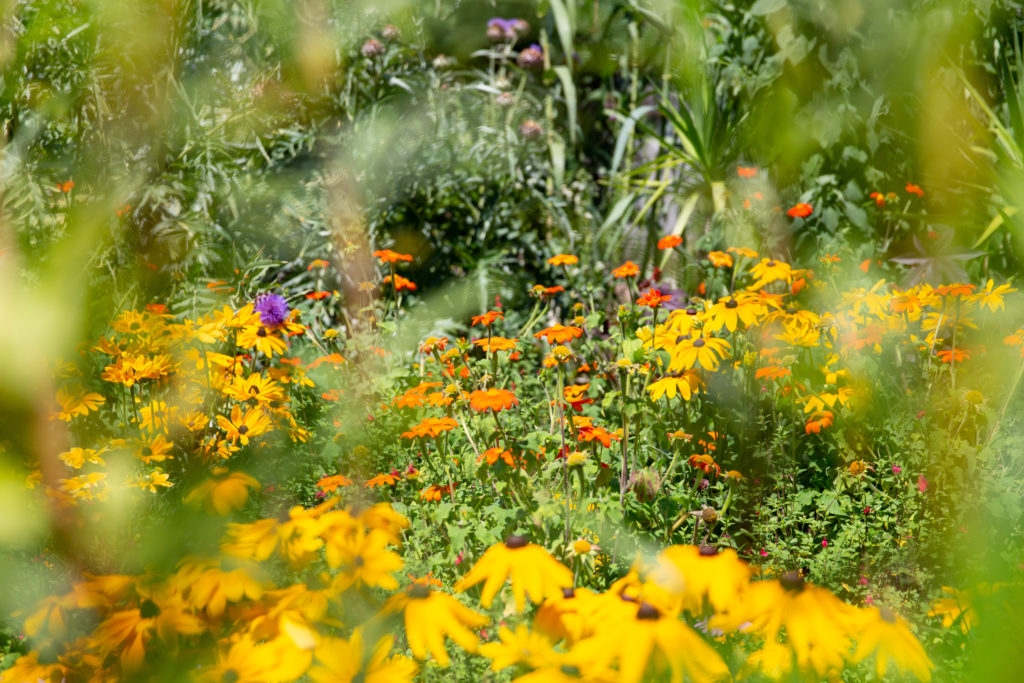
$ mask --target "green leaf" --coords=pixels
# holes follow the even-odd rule
[[[786,0],[758,0],[750,7],[749,14],[756,16],[766,16],[786,8],[788,4]]]

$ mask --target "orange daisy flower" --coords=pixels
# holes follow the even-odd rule
[[[805,434],[816,434],[829,427],[833,424],[834,414],[830,411],[815,411],[805,425]]]
[[[641,306],[645,306],[653,308],[658,308],[663,304],[671,300],[671,296],[664,294],[658,289],[650,289],[649,291],[642,295],[637,300],[637,304]]]
[[[611,271],[614,278],[621,279],[636,277],[640,274],[640,269],[638,265],[631,261],[628,261]]]
[[[923,189],[919,186],[915,184],[908,182],[905,187],[906,192],[913,194],[919,197],[923,197],[924,193]]]
[[[497,447],[492,447],[481,453],[477,459],[477,463],[486,460],[488,465],[494,465],[498,460],[502,460],[510,467],[514,467],[515,463],[514,458],[510,450]]]
[[[793,206],[787,211],[787,215],[792,218],[805,218],[809,216],[813,213],[813,209],[811,205],[806,203],[801,202]]]
[[[758,171],[757,167],[750,167],[739,166],[737,169],[737,176],[741,178],[751,178],[756,177]]]
[[[352,482],[350,478],[340,474],[322,477],[316,484],[318,488],[327,493],[335,491],[337,488],[350,486]]]
[[[577,256],[569,254],[558,254],[546,260],[548,264],[554,266],[567,266],[576,264],[580,261]]]
[[[444,495],[450,495],[453,487],[450,485],[440,486],[436,485],[432,485],[420,492],[420,498],[426,501],[439,502]]]
[[[556,324],[556,325],[546,328],[534,334],[534,338],[543,338],[550,344],[562,344],[570,341],[583,335],[583,330],[579,327]]]
[[[671,249],[683,243],[682,237],[678,235],[669,235],[660,239],[657,244],[657,248],[660,250],[664,250]]]
[[[489,410],[500,411],[505,410],[513,406],[518,404],[518,400],[513,392],[505,389],[491,388],[484,390],[476,390],[470,393],[469,397],[470,403],[470,407],[477,412],[484,412]]]
[[[708,254],[709,260],[713,266],[721,268],[733,266],[733,260],[730,254],[720,251],[713,251]]]
[[[422,420],[407,431],[402,433],[402,438],[412,439],[420,437],[427,438],[432,438],[437,436],[443,432],[451,430],[458,426],[458,422],[454,419],[449,417],[437,418],[431,418],[429,417]]]
[[[477,316],[473,316],[471,322],[472,326],[480,325],[486,327],[490,327],[496,320],[504,318],[503,313],[493,310]]]
[[[314,291],[305,295],[305,298],[311,300],[321,300],[331,296],[331,292],[327,291]]]
[[[412,262],[413,258],[412,255],[399,253],[393,251],[389,249],[374,251],[373,256],[379,259],[381,263]]]
[[[383,278],[382,282],[385,284],[390,284],[393,279],[395,291],[401,291],[406,290],[411,291],[415,291],[417,288],[416,284],[408,279],[396,274],[393,276],[390,275]]]
[[[371,488],[384,485],[392,486],[399,480],[397,476],[390,473],[381,473],[367,480],[364,485],[365,488]]]

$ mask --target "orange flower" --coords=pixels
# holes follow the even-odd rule
[[[402,433],[402,438],[413,439],[419,437],[428,438],[432,438],[437,436],[443,432],[451,430],[458,426],[458,422],[454,419],[449,417],[437,418],[426,417],[407,431]]]
[[[379,259],[381,263],[411,262],[413,261],[412,255],[398,253],[388,249],[373,251],[373,256]]]
[[[631,261],[628,261],[611,271],[614,278],[622,279],[636,277],[641,273],[638,265]]]
[[[671,296],[664,294],[658,289],[651,289],[637,299],[637,304],[641,306],[647,306],[653,308],[658,308],[663,304],[671,300]]]
[[[396,274],[392,277],[391,275],[385,277],[382,282],[386,284],[391,283],[393,278],[395,291],[401,291],[406,290],[411,291],[415,291],[417,288],[416,284],[404,277]]]
[[[337,475],[326,476],[320,479],[316,484],[318,488],[327,493],[335,491],[337,488],[350,486],[352,483],[351,479],[341,474],[335,474]]]
[[[660,239],[657,244],[657,248],[660,250],[664,250],[671,249],[683,243],[682,237],[678,235],[669,235]]]
[[[923,189],[919,186],[915,184],[908,182],[905,187],[906,192],[916,195],[923,198],[924,194]]]
[[[426,501],[440,502],[444,495],[450,495],[453,487],[450,485],[440,486],[436,485],[432,485],[420,492],[420,498]]]
[[[546,260],[548,264],[554,266],[567,266],[576,264],[580,261],[577,256],[568,254],[558,254]]]
[[[777,380],[791,375],[792,374],[790,369],[774,365],[770,365],[759,369],[755,372],[755,379]]]
[[[886,196],[880,192],[875,192],[870,193],[869,197],[874,200],[877,207],[884,207],[886,200]]]
[[[326,268],[330,265],[328,261],[323,259],[314,259],[307,267],[307,271],[311,271],[315,268]]]
[[[758,252],[752,249],[745,247],[729,247],[726,252],[734,253],[742,257],[749,258],[753,259],[758,257]]]
[[[712,265],[720,268],[733,266],[733,258],[727,253],[719,251],[713,251],[708,253],[708,258]]]
[[[492,337],[475,340],[473,344],[483,349],[488,353],[499,351],[511,351],[515,349],[518,340],[495,336]]]
[[[621,436],[615,432],[610,432],[605,428],[598,426],[581,426],[578,430],[578,441],[583,442],[599,441],[605,448],[610,448],[612,440],[621,441]]]
[[[503,313],[493,310],[477,316],[473,316],[471,322],[472,326],[480,325],[486,327],[490,327],[496,320],[504,318]]]
[[[477,463],[486,460],[488,465],[494,465],[498,460],[502,460],[510,467],[514,467],[515,463],[514,458],[510,450],[506,449],[501,449],[497,447],[492,447],[481,453],[477,459]]]
[[[556,324],[556,325],[546,328],[534,334],[535,338],[543,338],[550,344],[562,344],[570,341],[583,335],[583,330],[579,327]]]
[[[721,472],[720,466],[716,463],[711,455],[707,454],[697,454],[690,456],[688,461],[690,465],[698,469],[707,474],[710,474],[713,470],[715,474],[720,474]]]
[[[383,473],[375,476],[365,482],[364,487],[367,488],[372,488],[377,486],[386,485],[390,486],[395,484],[399,480],[396,475],[389,473]]]
[[[756,177],[758,171],[757,167],[750,167],[739,166],[737,169],[737,176],[741,178],[751,178]]]
[[[594,403],[594,399],[585,397],[585,395],[589,388],[590,383],[567,386],[563,388],[563,395],[566,403],[570,404],[575,410],[580,411],[583,405]]]
[[[824,411],[815,411],[805,425],[805,432],[807,435],[820,433],[822,429],[830,427],[833,423],[834,416],[832,412],[826,410]]]
[[[311,300],[321,300],[331,296],[331,292],[327,291],[314,291],[305,295],[305,298]]]
[[[937,358],[943,363],[958,363],[970,358],[970,352],[964,349],[958,348],[951,349],[944,349],[936,351]]]
[[[806,203],[801,202],[793,206],[787,211],[787,215],[792,218],[805,218],[809,216],[813,213],[813,209],[811,205]]]
[[[68,180],[66,181],[57,183],[57,188],[60,192],[67,193],[71,191],[75,186],[74,180]]]
[[[505,389],[491,388],[484,390],[476,390],[470,393],[469,397],[470,403],[470,407],[477,412],[484,412],[488,410],[501,411],[518,404],[518,400],[513,392]]]
[[[531,294],[542,299],[555,296],[554,295],[565,291],[564,287],[560,286],[550,286],[548,287],[539,284],[532,286]]]

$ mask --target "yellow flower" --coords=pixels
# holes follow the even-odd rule
[[[534,669],[553,665],[561,659],[561,653],[556,652],[551,641],[542,633],[530,630],[526,624],[519,623],[514,631],[502,625],[498,631],[500,641],[482,644],[479,649],[481,655],[491,660],[491,669],[496,672],[517,664],[524,664]]]
[[[694,546],[675,545],[665,549],[657,556],[656,565],[647,578],[680,599],[682,608],[697,616],[703,613],[705,604],[709,604],[717,612],[726,612],[734,607],[748,585],[752,572],[749,566],[739,558],[734,550],[729,549],[719,552],[712,545]]]
[[[256,349],[271,358],[276,354],[284,354],[287,350],[287,343],[276,334],[276,330],[271,331],[260,323],[257,316],[256,323],[246,325],[239,330],[236,339],[237,347],[244,349]]]
[[[258,373],[253,373],[247,378],[235,377],[230,385],[223,389],[224,394],[241,403],[252,400],[260,404],[267,404],[273,402],[279,402],[284,400],[284,393],[282,387],[272,380],[265,378]]]
[[[670,400],[678,394],[684,401],[692,399],[693,394],[700,388],[700,379],[695,370],[687,370],[680,376],[668,376],[651,383],[646,389],[651,395],[651,400],[656,401],[665,396]]]
[[[1005,294],[1017,291],[1008,284],[1003,284],[998,286],[994,286],[994,281],[990,278],[983,289],[974,294],[967,297],[968,302],[976,303],[982,308],[987,308],[993,312],[1004,307],[1004,303],[1003,298]]]
[[[751,267],[749,272],[758,280],[748,288],[753,290],[762,289],[765,285],[775,281],[783,281],[788,284],[792,284],[792,269],[790,265],[784,262],[767,258],[762,258],[760,262]]]
[[[214,468],[213,473],[217,478],[208,480],[191,491],[185,499],[185,503],[189,505],[196,505],[203,504],[209,514],[226,515],[235,510],[241,509],[248,500],[250,489],[260,490],[261,486],[257,480],[243,472],[232,472],[225,476],[221,476],[227,472],[227,468]]]
[[[851,657],[851,662],[858,663],[876,652],[876,672],[879,680],[885,680],[889,662],[893,662],[901,671],[909,671],[921,681],[930,681],[933,666],[920,643],[911,631],[908,622],[887,608],[869,607],[861,610],[857,633],[857,646]]]
[[[165,488],[172,487],[174,484],[170,482],[168,474],[159,469],[157,469],[152,472],[141,476],[135,481],[133,485],[144,490],[148,490],[152,493],[156,493],[158,488]]]
[[[937,599],[933,604],[932,608],[928,613],[929,617],[941,616],[943,621],[943,627],[948,628],[959,622],[962,633],[967,634],[976,622],[975,614],[968,596],[962,592],[944,585],[940,590],[951,597]]]
[[[745,327],[757,324],[766,311],[766,307],[760,298],[755,294],[747,292],[740,292],[732,296],[723,298],[708,308],[704,328],[707,333],[713,333],[724,327],[731,332],[735,331],[740,323]]]
[[[218,653],[218,663],[201,672],[197,678],[202,683],[221,683],[226,680],[236,683],[262,683],[269,681],[285,682],[296,680],[305,673],[312,663],[312,652],[308,649],[298,646],[294,640],[285,633],[268,642],[257,643],[251,636],[245,635],[232,642],[226,653]]]
[[[250,438],[264,434],[272,429],[272,424],[263,409],[257,406],[249,409],[243,414],[240,407],[236,405],[232,407],[230,419],[220,415],[217,416],[217,423],[226,433],[232,442],[240,441],[242,445],[247,445]]]
[[[598,624],[594,635],[574,645],[571,652],[587,653],[594,661],[610,664],[617,661],[620,681],[624,683],[634,683],[658,677],[667,667],[672,683],[682,683],[684,677],[697,683],[717,681],[729,678],[729,669],[719,655],[692,629],[673,616],[664,614],[646,602],[635,603],[623,602],[629,608],[622,618],[613,622],[605,621]]]
[[[143,665],[147,647],[153,636],[158,634],[163,644],[172,648],[176,645],[177,635],[196,635],[205,628],[201,620],[190,612],[180,595],[154,596],[144,598],[137,607],[109,613],[94,630],[93,635],[102,656],[118,654],[122,669],[127,672],[136,671]]]
[[[668,368],[669,372],[680,372],[691,369],[698,365],[708,370],[715,371],[718,367],[720,360],[726,356],[731,349],[730,344],[724,339],[713,337],[699,337],[692,339],[683,339],[669,350],[671,360]]]
[[[371,651],[365,646],[362,627],[357,627],[348,641],[339,638],[329,637],[322,638],[316,649],[316,658],[318,663],[309,670],[308,675],[316,683],[412,683],[418,670],[415,660],[399,655],[389,657],[393,639],[389,634],[381,638]]]
[[[729,611],[717,613],[709,622],[710,627],[731,630],[741,627],[761,635],[766,642],[776,642],[785,632],[785,642],[796,658],[797,665],[804,671],[813,672],[819,677],[829,677],[841,670],[858,625],[857,609],[840,600],[827,590],[806,583],[795,573],[789,573],[776,581],[762,581],[751,584],[744,593],[744,598]]]
[[[576,265],[579,261],[578,257],[574,255],[561,253],[552,257],[547,260],[548,264],[556,267],[561,266]]]
[[[401,569],[404,563],[399,555],[388,549],[389,538],[387,533],[379,529],[367,529],[359,525],[347,530],[328,534],[326,541],[326,557],[329,567],[340,569],[333,584],[337,590],[343,591],[354,585],[378,586],[391,591],[399,586],[392,573]]]
[[[572,587],[574,582],[572,572],[552,557],[543,547],[528,542],[525,537],[512,535],[505,542],[491,546],[460,581],[454,587],[456,591],[461,592],[481,581],[485,581],[481,596],[481,605],[488,609],[491,605],[494,597],[507,578],[511,580],[513,594],[517,611],[522,613],[527,596],[535,604],[547,598],[562,596],[563,589]]]
[[[187,594],[187,601],[192,608],[213,617],[222,617],[229,602],[237,603],[246,598],[258,601],[264,592],[264,583],[255,576],[252,568],[241,567],[228,571],[211,563],[187,559],[182,562],[172,581],[179,588]]]
[[[450,662],[444,643],[445,637],[451,638],[464,650],[471,653],[476,651],[479,639],[470,629],[477,629],[489,623],[489,618],[470,609],[449,594],[433,590],[425,583],[418,581],[406,590],[390,598],[383,608],[385,613],[403,612],[406,636],[413,656],[424,661],[430,653],[440,666],[447,667]]]
[[[55,417],[60,420],[70,422],[74,417],[87,415],[89,412],[97,410],[99,405],[105,403],[105,398],[97,393],[83,393],[80,389],[75,391],[63,387],[58,389],[56,397],[60,408]]]

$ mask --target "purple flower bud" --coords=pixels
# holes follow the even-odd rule
[[[534,69],[543,66],[543,52],[539,45],[533,44],[519,52],[517,63],[520,68],[527,69]]]
[[[285,299],[281,295],[274,293],[264,293],[257,296],[254,306],[255,312],[259,313],[263,325],[267,327],[277,327],[283,324],[288,318],[290,311],[289,307]]]

